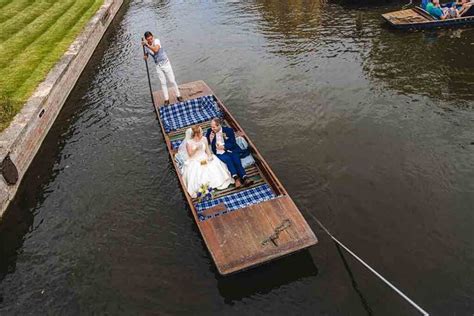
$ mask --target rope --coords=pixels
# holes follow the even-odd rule
[[[413,301],[406,295],[402,291],[397,288],[390,282],[381,275],[366,263],[352,251],[341,242],[335,237],[331,233],[314,215],[306,211],[306,213],[310,215],[316,222],[331,238],[334,242],[340,246],[361,263],[370,271],[390,287],[398,294],[410,304],[415,308],[423,315],[428,316],[429,314],[422,308]]]

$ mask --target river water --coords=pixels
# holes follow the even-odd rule
[[[417,311],[340,249],[318,227],[312,216],[319,218],[343,242],[430,313],[441,315],[472,315],[474,308],[474,71],[472,60],[474,29],[408,33],[393,31],[381,22],[380,13],[399,8],[403,3],[395,1],[361,5],[332,1],[141,1],[127,2],[105,36],[44,143],[0,227],[0,314],[241,314],[384,315],[417,315]],[[172,168],[150,100],[139,40],[145,29],[157,33],[170,57],[179,83],[204,79],[233,113],[278,175],[321,241],[309,250],[227,279],[219,276],[196,228]],[[155,72],[151,75],[154,87],[159,88]]]

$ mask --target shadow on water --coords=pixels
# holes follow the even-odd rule
[[[24,194],[24,196],[29,195],[29,198],[10,206],[10,213],[4,218],[0,224],[0,282],[4,279],[6,275],[15,271],[17,257],[20,253],[24,240],[25,235],[33,230],[34,214],[31,210],[37,202],[36,195],[39,190],[30,194]],[[2,296],[3,292],[0,292],[0,304],[3,301]]]
[[[48,195],[48,184],[52,182],[61,170],[54,167],[59,159],[60,160],[61,152],[66,142],[67,136],[64,140],[65,133],[72,133],[69,130],[70,123],[64,124],[71,117],[77,117],[82,109],[71,107],[63,110],[60,114],[57,120],[62,124],[54,124],[28,170],[25,175],[14,199],[10,204],[0,223],[0,282],[4,279],[7,274],[15,271],[16,260],[27,234],[35,231],[34,222],[37,206],[42,204]],[[42,225],[40,221],[36,226]],[[28,186],[23,184],[28,183]]]
[[[352,271],[346,259],[342,250],[339,245],[335,243],[335,244],[337,251],[350,278],[352,286],[355,291],[359,297],[362,305],[365,310],[366,310],[367,314],[367,315],[371,316],[373,315],[373,311],[372,311],[366,298],[360,289],[358,284]]]
[[[314,263],[309,251],[305,250],[292,255],[258,267],[253,269],[225,277],[218,275],[218,287],[220,295],[224,298],[226,304],[232,304],[236,301],[240,301],[245,298],[258,294],[266,294],[277,288],[305,278],[318,276],[318,269]]]
[[[39,151],[25,175],[14,199],[10,204],[0,223],[0,282],[4,279],[6,275],[15,271],[16,261],[27,235],[35,230],[42,222],[34,224],[37,206],[42,204],[50,192],[47,185],[53,181],[62,169],[55,168],[56,163],[60,160],[61,152],[68,138],[67,134],[72,133],[69,129],[71,123],[69,118],[74,117],[78,117],[81,110],[80,108],[69,107],[64,109],[60,114],[57,120],[60,124],[56,123],[51,129]],[[23,184],[28,182],[28,186]],[[0,294],[0,304],[1,302],[1,292]]]
[[[6,276],[6,275],[15,271],[17,258],[21,253],[22,247],[27,235],[35,230],[42,222],[34,223],[37,206],[42,204],[48,194],[48,183],[54,180],[60,170],[55,170],[54,166],[59,156],[64,143],[57,142],[60,136],[67,128],[56,128],[51,130],[33,162],[33,166],[41,166],[41,168],[33,167],[28,170],[21,183],[28,183],[28,186],[24,185],[20,185],[15,199],[11,202],[0,223],[0,283]],[[2,300],[0,291],[0,304]]]
[[[394,30],[384,22],[381,29],[383,33],[373,37],[370,50],[367,55],[367,60],[362,67],[372,80],[385,84],[386,88],[395,90],[405,94],[417,94],[435,98],[444,101],[455,101],[455,107],[462,108],[470,108],[469,101],[474,100],[472,77],[474,67],[469,57],[472,52],[472,47],[474,40],[474,29],[442,29],[419,31]],[[374,18],[379,18],[377,14]]]

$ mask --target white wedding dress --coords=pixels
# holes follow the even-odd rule
[[[207,184],[214,189],[226,189],[234,180],[231,175],[226,166],[223,162],[210,152],[206,136],[201,138],[198,142],[191,138],[192,131],[189,128],[186,132],[186,138],[180,146],[179,149],[179,153],[186,158],[185,159],[182,175],[188,192],[193,199],[197,196],[197,192],[203,184]],[[188,143],[192,149],[199,148],[192,156],[189,156],[186,147]]]

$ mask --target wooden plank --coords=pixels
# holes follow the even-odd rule
[[[254,205],[214,218],[204,221],[199,224],[203,229],[203,236],[210,250],[219,272],[224,275],[252,267],[304,248],[308,247],[317,243],[316,237],[290,197],[284,196],[275,199]],[[281,231],[275,245],[271,242],[262,243],[275,233],[275,229],[288,219],[292,225]],[[224,250],[220,245],[225,245]]]
[[[420,23],[427,22],[431,20],[433,20],[433,18],[429,19],[424,15],[413,9],[409,9],[405,10],[395,11],[381,15],[387,20],[394,24],[401,24]]]
[[[207,95],[213,94],[212,90],[202,81],[197,81],[189,83],[183,84],[178,87],[184,100],[192,99]],[[164,100],[163,94],[161,90],[153,92],[155,103],[158,107],[163,106]],[[168,89],[169,93],[170,101],[172,103],[177,103],[176,94],[174,89]]]
[[[220,273],[224,275],[252,267],[313,245],[317,243],[316,237],[276,176],[241,127],[220,100],[216,97],[218,104],[223,112],[227,123],[237,132],[244,136],[256,161],[256,171],[272,188],[279,197],[272,200],[256,204],[202,221],[199,220],[193,202],[186,189],[177,165],[173,158],[170,136],[175,134],[165,132],[159,114],[159,107],[163,106],[163,96],[161,92],[154,92],[157,114],[166,143],[182,189],[198,227]],[[185,100],[213,94],[212,90],[202,81],[191,82],[180,86],[181,95]],[[171,103],[176,102],[176,97],[172,90],[169,90]],[[205,212],[212,213],[222,209],[222,204]],[[281,223],[290,225],[284,228]],[[282,227],[281,231],[275,231]]]

